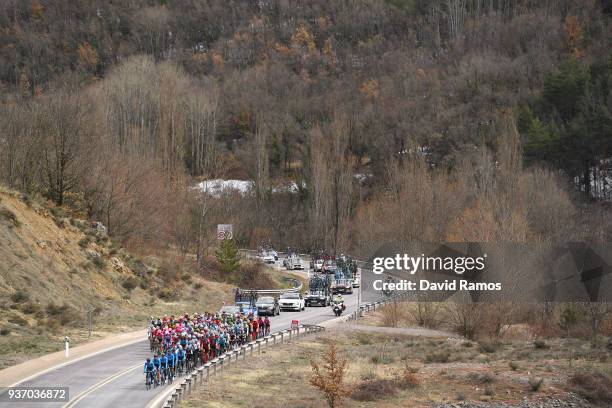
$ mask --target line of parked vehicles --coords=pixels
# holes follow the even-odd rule
[[[282,311],[303,311],[307,307],[325,307],[330,306],[334,307],[334,312],[338,315],[345,309],[341,294],[352,294],[354,289],[360,286],[357,263],[353,258],[343,255],[333,257],[321,251],[311,253],[310,269],[312,273],[309,279],[308,289],[303,293],[288,291],[277,296],[273,294],[261,294],[256,291],[246,291],[236,290],[235,304],[223,306],[220,311],[221,313],[234,314],[241,312],[247,314],[277,316]],[[282,259],[282,266],[288,270],[304,270],[307,263],[302,258],[297,250],[289,248],[285,253],[285,257],[279,257],[279,253],[269,245],[262,245],[257,256],[263,263],[274,264]]]

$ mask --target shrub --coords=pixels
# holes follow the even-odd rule
[[[384,353],[380,353],[382,354],[378,354],[371,356],[370,361],[374,364],[390,364],[394,362],[395,360],[393,357]]]
[[[382,320],[383,326],[390,327],[397,327],[400,321],[405,318],[404,311],[401,304],[393,302],[386,305],[379,310],[382,314]]]
[[[264,272],[265,267],[259,263],[245,263],[240,264],[232,279],[234,283],[241,287],[247,287],[255,289],[266,289],[274,286],[274,283],[269,276],[269,275]]]
[[[56,318],[48,318],[46,322],[46,327],[49,331],[53,332],[57,332],[61,326],[61,325],[58,319]]]
[[[426,363],[446,363],[449,361],[450,357],[450,352],[446,350],[441,351],[437,352],[432,352],[427,354],[425,360]]]
[[[509,364],[509,366],[512,371],[516,371],[520,368],[518,364],[515,362],[514,361],[510,361]]]
[[[484,373],[473,372],[469,373],[468,378],[472,381],[482,384],[490,384],[494,382],[495,378],[489,373]]]
[[[65,217],[65,212],[63,208],[61,207],[55,206],[50,208],[50,211],[54,218],[61,218]]]
[[[78,318],[78,314],[76,310],[72,307],[65,303],[60,306],[56,305],[53,303],[49,303],[46,308],[46,312],[49,317],[56,319],[61,326],[67,325],[73,322]]]
[[[309,381],[311,385],[317,388],[324,396],[329,408],[335,408],[340,405],[345,396],[349,396],[349,390],[344,384],[344,378],[346,374],[347,360],[339,355],[338,351],[334,343],[330,343],[328,350],[323,359],[322,365],[313,360],[310,361],[313,373]]]
[[[11,300],[15,303],[23,303],[29,300],[29,296],[28,293],[22,290],[18,290],[11,295]]]
[[[530,377],[528,381],[530,388],[531,392],[535,392],[539,391],[544,382],[544,378],[540,378]]]
[[[536,340],[535,340],[533,344],[536,349],[548,349],[549,347],[549,346],[544,340],[540,339]]]
[[[610,406],[612,403],[612,379],[607,375],[601,372],[589,372],[584,371],[576,374],[569,378],[568,382],[572,390],[593,404],[600,406]]]
[[[168,288],[163,288],[159,290],[158,295],[160,299],[167,300],[173,300],[177,297],[175,293],[172,289]]]
[[[411,367],[406,364],[402,374],[401,383],[402,388],[414,388],[419,386],[420,382],[416,374],[418,373],[418,369]]]
[[[488,386],[484,388],[484,394],[488,396],[493,396],[494,394],[494,389],[492,387]]]
[[[90,241],[90,240],[89,236],[85,236],[80,240],[79,240],[78,244],[81,248],[85,248],[89,245]]]
[[[12,224],[13,226],[18,227],[22,224],[20,222],[18,219],[16,214],[12,211],[7,208],[3,207],[0,207],[0,219],[4,219]]]
[[[129,277],[122,282],[122,287],[129,291],[131,291],[137,287],[138,285],[138,279],[137,279],[133,277]]]
[[[96,257],[92,257],[92,262],[95,267],[99,269],[103,269],[105,268],[107,263],[106,263],[105,259],[101,256],[94,256]]]
[[[64,229],[67,225],[65,219],[61,218],[54,218],[54,222],[57,227],[61,229]]]
[[[498,350],[498,346],[496,343],[492,343],[486,342],[488,343],[480,343],[480,351],[484,353],[490,353],[488,354],[494,353]]]
[[[356,386],[351,394],[351,398],[358,401],[375,401],[379,399],[385,399],[396,394],[397,390],[397,385],[395,381],[388,379],[376,379],[374,380],[370,380],[363,382]]]
[[[0,336],[6,336],[10,334],[11,332],[10,328],[6,327],[4,327],[0,329]]]
[[[22,326],[26,326],[28,322],[27,321],[27,320],[20,316],[16,315],[14,316],[12,316],[7,319],[9,323],[11,323]]]
[[[200,282],[196,282],[195,284],[194,282],[194,286],[193,284],[194,289],[198,290],[202,288],[203,286],[204,285]]]
[[[455,331],[468,339],[474,339],[478,333],[479,329],[482,325],[482,321],[484,317],[483,308],[481,304],[475,303],[469,303],[465,304],[461,303],[448,303],[446,307],[449,322]]]
[[[29,302],[27,302],[22,305],[20,309],[23,313],[28,314],[34,314],[38,313],[41,309],[40,305]]]
[[[378,379],[378,375],[373,371],[369,371],[367,372],[362,374],[360,378],[361,378],[362,381],[369,381],[373,380]]]

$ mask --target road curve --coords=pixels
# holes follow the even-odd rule
[[[22,403],[14,402],[6,403],[0,402],[0,408],[44,408],[64,408],[83,407],[92,408],[113,406],[143,408],[167,387],[159,387],[146,391],[144,384],[144,376],[142,371],[145,359],[150,356],[148,341],[144,338],[143,341],[122,347],[84,359],[45,373],[18,385],[24,387],[69,386],[70,401],[66,403]],[[317,324],[335,318],[330,307],[311,307],[301,312],[283,312],[278,316],[272,317],[272,331],[284,330],[290,327],[292,320],[298,320],[302,324]],[[346,313],[351,313],[357,307],[357,294],[345,296],[347,308]]]

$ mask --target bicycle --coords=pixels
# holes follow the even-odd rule
[[[180,377],[183,373],[185,369],[185,360],[183,359],[184,360],[179,360],[177,366],[178,370],[178,374]]]
[[[173,380],[173,369],[172,367],[168,367],[164,370],[166,370],[166,376],[165,380],[166,380],[168,384],[172,384]]]
[[[145,384],[146,390],[150,390],[151,388],[151,386],[154,382],[155,381],[154,376],[154,372],[152,371],[147,371],[146,374]]]
[[[166,384],[167,372],[167,368],[162,368],[160,371],[160,385],[163,386]]]

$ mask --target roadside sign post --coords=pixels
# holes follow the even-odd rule
[[[91,337],[93,325],[93,312],[92,310],[88,310],[87,314],[88,324],[88,337]]]
[[[361,297],[361,289],[363,284],[361,268],[357,268],[357,275],[358,275],[357,279],[359,279],[359,284],[357,296],[357,309],[358,317],[361,317],[360,305]]]
[[[69,344],[70,340],[68,336],[65,336],[64,340],[65,344],[65,357],[68,358],[69,356]]]
[[[218,224],[217,227],[217,237],[220,241],[233,239],[233,224]]]

